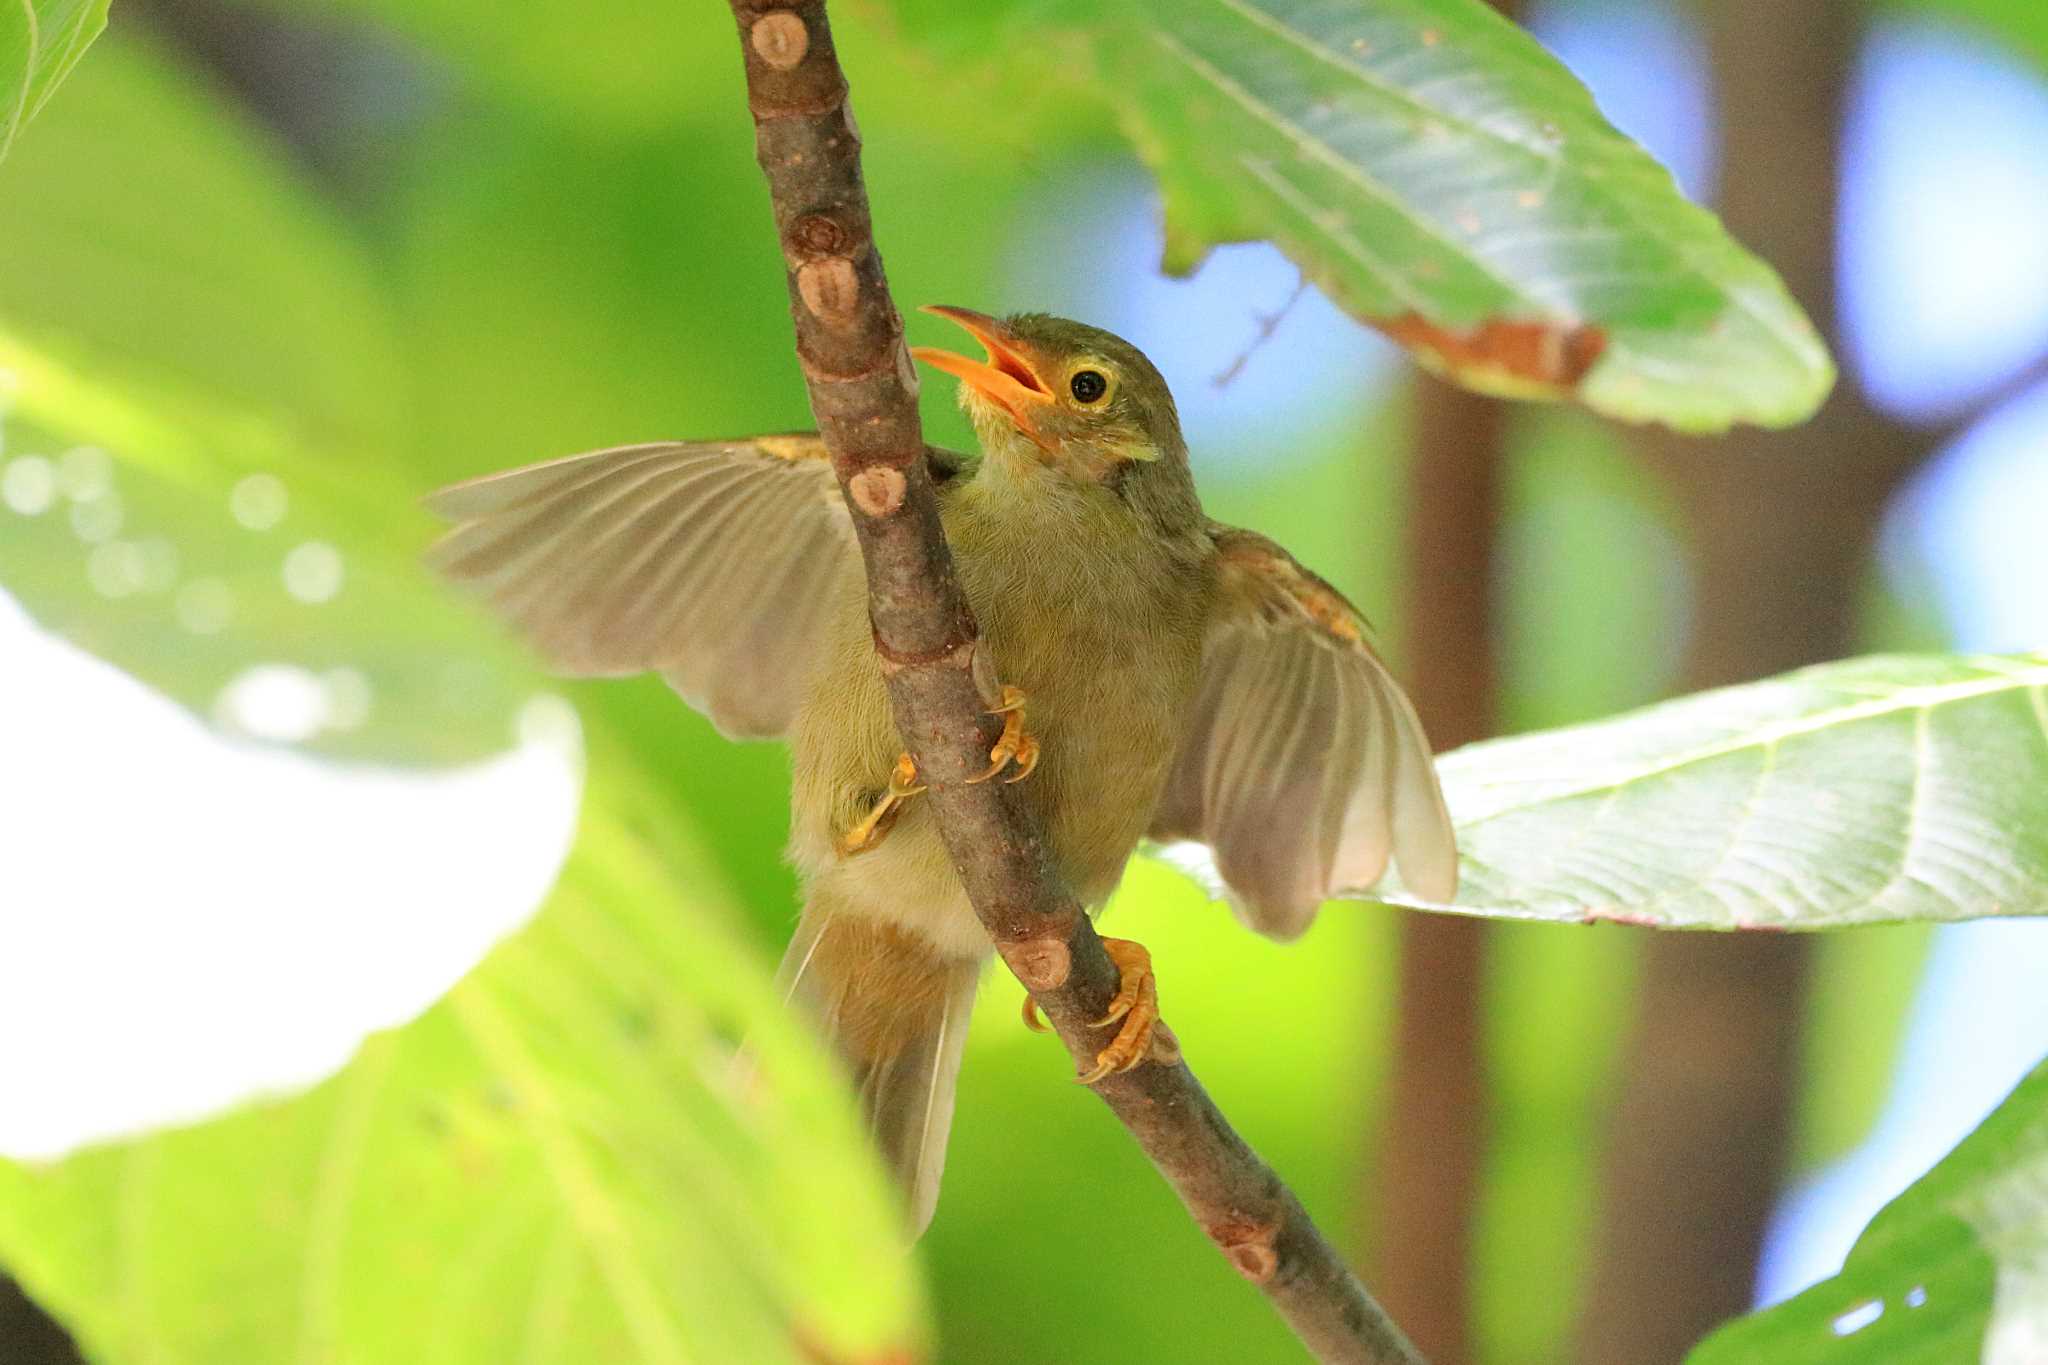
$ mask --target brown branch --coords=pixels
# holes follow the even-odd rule
[[[1045,844],[1004,785],[967,783],[984,765],[995,731],[975,662],[977,627],[954,572],[923,455],[916,378],[874,243],[859,161],[859,144],[822,0],[731,0],[744,56],[749,100],[787,270],[798,354],[816,419],[852,514],[866,566],[875,643],[900,732],[917,761],[956,870],[995,946],[1081,1065],[1091,1065],[1109,1032],[1091,1027],[1113,996],[1119,977],[1082,909],[1060,880]],[[1374,1365],[1421,1360],[1311,1222],[1295,1196],[1231,1129],[1184,1063],[1148,1063],[1094,1086],[1232,1264],[1262,1290],[1319,1360]]]
[[[1901,473],[1909,473],[1919,457],[1944,447],[1963,436],[1982,419],[2048,383],[2048,352],[2044,352],[1971,398],[1958,410],[1926,427],[1902,422],[1894,424],[1909,436],[1909,450]]]

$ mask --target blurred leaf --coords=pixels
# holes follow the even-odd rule
[[[305,1096],[34,1166],[0,1162],[0,1256],[100,1361],[173,1365],[239,1361],[798,1362],[815,1348],[838,1360],[904,1359],[924,1341],[921,1289],[899,1237],[897,1203],[829,1065],[734,934],[722,891],[696,866],[675,867],[626,830],[660,799],[645,787],[597,784],[563,882],[542,914],[413,1024],[370,1039],[347,1069]],[[628,754],[605,754],[605,771],[631,773]],[[735,1064],[735,1039],[749,1039],[750,1066]]]
[[[274,143],[228,103],[128,29],[104,41],[0,172],[0,326],[103,383],[118,380],[127,394],[186,393],[259,417],[299,440],[323,448],[389,451],[407,432],[407,382],[398,360],[389,314],[360,246]]]
[[[1685,200],[1664,168],[1606,122],[1583,86],[1538,44],[1479,0],[1204,0],[1163,10],[1126,3],[1084,9],[1038,0],[1010,0],[1006,31],[984,13],[959,19],[920,0],[899,0],[905,34],[1005,63],[1027,63],[1048,81],[1083,73],[1159,176],[1166,199],[1168,269],[1187,271],[1216,243],[1259,238],[1274,240],[1333,298],[1469,387],[1521,397],[1576,396],[1605,414],[1707,431],[1743,421],[1782,425],[1808,417],[1830,389],[1834,371],[1821,340],[1771,271],[1731,240],[1711,214]]]
[[[282,664],[323,697],[321,711],[292,733],[239,726],[254,738],[296,741],[314,750],[405,763],[465,761],[496,752],[508,743],[518,707],[543,684],[525,656],[466,605],[440,592],[417,562],[430,522],[414,505],[414,487],[375,459],[340,463],[295,446],[268,425],[194,400],[131,401],[24,346],[0,329],[0,392],[7,393],[5,440],[0,453],[0,582],[45,624],[232,730],[239,724],[226,694],[248,669]]]
[[[1878,7],[1883,12],[1957,21],[2009,46],[2048,67],[2048,11],[2036,0],[1878,0]]]
[[[1680,667],[1690,595],[1681,516],[1662,480],[1647,479],[1626,431],[1575,409],[1526,409],[1514,432],[1500,570],[1504,666],[1503,733],[1516,734],[1609,716],[1671,695]]]
[[[397,341],[360,249],[272,147],[221,102],[131,36],[107,40],[0,178],[0,408],[3,412],[0,579],[39,619],[203,714],[221,718],[224,693],[251,667],[285,664],[328,699],[327,716],[298,738],[314,749],[406,763],[466,761],[502,749],[539,676],[491,624],[435,589],[416,561],[434,526],[413,504],[424,482],[401,471],[406,407]]]
[[[1505,917],[1624,922],[1662,927],[1809,929],[1863,923],[2048,913],[2048,656],[1876,656],[1801,670],[1768,681],[1706,692],[1598,723],[1469,746],[1439,764],[1465,858],[1458,908]]]
[[[372,26],[404,39],[452,63],[450,75],[490,96],[614,133],[644,133],[659,129],[699,98],[695,92],[708,82],[727,84],[720,93],[729,105],[744,106],[743,80],[730,13],[724,6],[677,5],[670,0],[613,0],[602,6],[531,4],[519,6],[516,22],[507,22],[504,9],[472,0],[235,0],[247,8]],[[743,117],[737,135],[745,138]]]
[[[105,26],[109,0],[16,0],[0,7],[0,160],[11,150],[22,127],[41,110],[51,95]]]
[[[1725,1326],[1689,1354],[1688,1365],[1745,1365],[1759,1360],[1781,1365],[1939,1365],[1967,1361],[1993,1365],[2038,1365],[2048,1333],[2048,1063],[2037,1067],[1988,1118],[1932,1170],[1879,1212],[1851,1250],[1840,1274],[1783,1303]]]

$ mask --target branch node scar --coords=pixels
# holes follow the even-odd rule
[[[830,214],[810,213],[800,217],[790,226],[789,239],[794,253],[803,256],[824,256],[841,252],[850,235]]]
[[[1056,939],[1040,938],[1006,946],[1003,955],[1016,976],[1034,993],[1057,989],[1065,984],[1071,972],[1071,954],[1067,943]]]
[[[842,256],[822,256],[804,263],[796,272],[797,289],[807,308],[823,322],[842,328],[856,321],[861,290],[858,275],[851,261]]]
[[[779,70],[789,70],[800,64],[808,52],[809,44],[808,30],[801,17],[787,11],[772,11],[756,20],[750,30],[750,44],[762,61],[770,67]]]
[[[1275,1245],[1279,1226],[1240,1219],[1230,1219],[1204,1225],[1206,1232],[1240,1273],[1255,1284],[1264,1284],[1277,1272],[1279,1260]]]
[[[900,470],[886,465],[872,465],[854,474],[848,482],[848,489],[854,503],[862,512],[871,517],[880,517],[892,514],[902,507],[907,485],[906,478]]]

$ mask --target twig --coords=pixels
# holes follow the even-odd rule
[[[798,354],[816,419],[852,514],[866,566],[875,643],[900,732],[917,762],[956,870],[997,949],[1080,1064],[1087,1067],[1110,1036],[1090,1023],[1105,1012],[1119,978],[1084,912],[1059,879],[1043,840],[1004,785],[967,783],[983,767],[996,731],[975,674],[976,626],[943,538],[916,407],[917,381],[873,240],[847,91],[821,0],[731,0],[744,55],[750,106],[788,272]],[[1235,1134],[1184,1064],[1147,1063],[1094,1086],[1232,1264],[1262,1290],[1318,1359],[1350,1365],[1419,1365],[1420,1358],[1344,1264],[1279,1178]]]
[[[1279,307],[1270,313],[1254,314],[1255,335],[1226,366],[1211,378],[1212,387],[1219,390],[1226,388],[1235,381],[1255,354],[1267,344],[1307,291],[1309,286],[1308,278],[1304,275],[1299,277],[1293,289]]]

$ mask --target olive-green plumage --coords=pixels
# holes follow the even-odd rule
[[[1004,319],[935,308],[968,328],[990,352],[986,363],[920,348],[919,358],[955,374],[983,450],[979,461],[934,451],[943,521],[993,676],[1020,690],[1040,761],[1019,786],[1071,888],[1092,908],[1107,898],[1141,837],[1206,841],[1240,910],[1260,930],[1291,938],[1328,894],[1374,883],[1395,858],[1410,890],[1445,901],[1454,890],[1456,853],[1414,712],[1365,642],[1362,621],[1340,596],[1267,539],[1206,520],[1167,384],[1141,352],[1108,332],[1040,314]],[[931,1216],[969,1008],[991,947],[952,869],[926,804],[910,795],[875,840],[850,853],[849,834],[881,801],[902,750],[872,648],[860,560],[819,443],[812,437],[767,437],[716,445],[657,445],[598,452],[460,485],[437,496],[436,507],[459,523],[434,553],[450,575],[477,582],[563,669],[590,674],[656,669],[731,734],[789,736],[793,767],[791,852],[807,895],[784,975],[846,1054],[879,1141],[909,1186],[915,1227]]]

